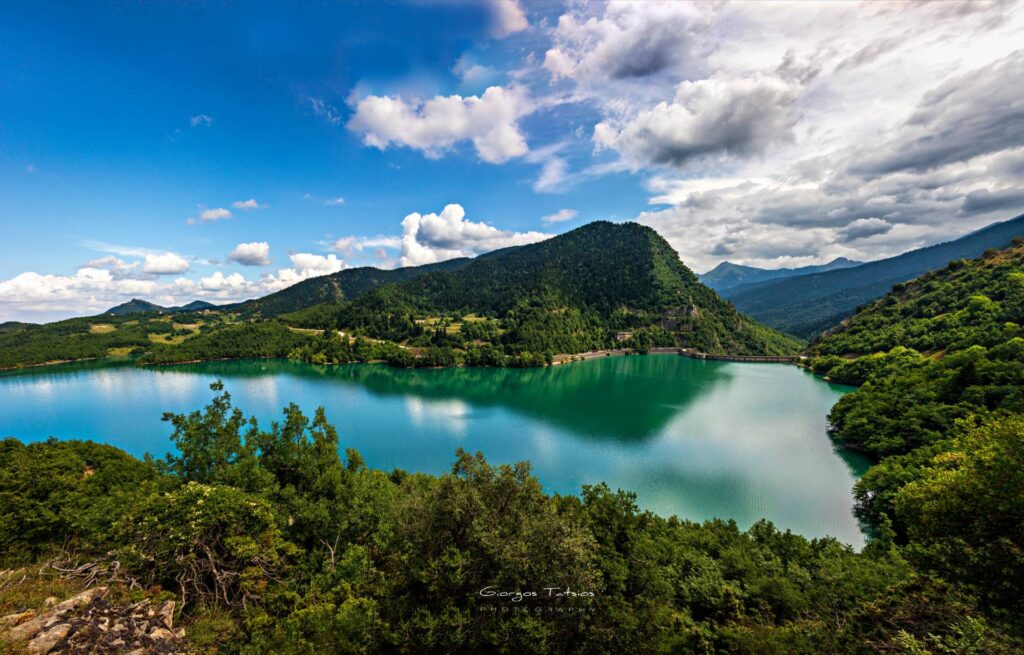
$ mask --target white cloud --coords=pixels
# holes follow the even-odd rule
[[[42,274],[34,272],[24,272],[11,279],[0,281],[0,320],[23,319],[49,319],[77,314],[100,312],[131,297],[150,295],[160,287],[153,280],[118,279],[108,270],[84,266],[71,276]]]
[[[542,216],[542,221],[549,224],[557,223],[567,221],[576,218],[578,215],[578,211],[574,209],[562,209],[554,213],[543,217]]]
[[[327,256],[308,253],[298,253],[290,256],[294,268],[297,273],[301,275],[305,275],[310,277],[331,274],[339,271],[345,268],[344,262],[338,259],[334,254],[326,255]]]
[[[322,203],[329,206],[340,206],[345,204],[345,199],[341,196],[337,196],[337,197],[325,199]]]
[[[1024,169],[1024,135],[1018,87],[1024,78],[1024,6],[1020,3],[911,3],[896,11],[885,3],[710,3],[609,2],[571,3],[550,32],[552,42],[543,63],[553,94],[600,113],[594,130],[595,160],[581,171],[570,171],[565,156],[547,158],[534,190],[566,187],[567,181],[629,170],[643,174],[652,204],[669,206],[639,213],[638,220],[658,229],[697,270],[724,260],[769,267],[821,263],[839,255],[866,261],[955,237],[1024,210],[1024,192],[1017,192]],[[534,103],[545,103],[534,85]]]
[[[382,248],[395,249],[401,247],[401,241],[400,237],[379,235],[375,237],[350,236],[342,237],[338,239],[331,244],[331,249],[336,251],[347,257],[352,257],[353,254],[369,249],[378,249]]]
[[[439,96],[423,102],[388,96],[369,96],[358,101],[355,106],[355,112],[348,124],[349,129],[361,135],[365,144],[383,150],[393,145],[409,147],[421,151],[429,158],[438,158],[457,143],[468,140],[472,142],[480,159],[490,163],[500,163],[527,153],[528,147],[517,123],[518,119],[532,111],[533,107],[521,90],[491,86],[480,96]]]
[[[527,29],[529,25],[528,21],[520,5],[518,0],[492,0],[488,5],[492,12],[492,25],[491,34],[497,38],[503,38],[511,34]]]
[[[449,204],[438,214],[411,213],[402,220],[403,235],[401,241],[401,255],[400,262],[402,266],[413,266],[437,262],[459,257],[473,256],[501,248],[532,243],[546,239],[552,235],[532,231],[523,233],[498,229],[485,223],[466,221],[464,208],[457,204]]]
[[[143,272],[155,275],[176,274],[182,273],[190,269],[190,265],[188,260],[181,256],[171,252],[167,252],[162,254],[146,254],[144,258]]]
[[[800,95],[800,86],[777,77],[758,74],[743,78],[714,78],[678,84],[673,102],[662,102],[618,125],[611,121],[599,122],[594,129],[594,141],[598,146],[616,150],[634,166],[650,166],[663,165],[682,167],[700,158],[719,156],[741,156],[761,153],[773,142],[789,140],[796,117],[790,108]]]
[[[213,117],[203,114],[198,114],[200,115],[195,115],[190,118],[190,125],[193,127],[205,126],[206,127],[211,127],[214,121]]]
[[[553,31],[554,46],[546,52],[543,65],[554,78],[569,77],[583,84],[643,78],[665,72],[685,73],[701,67],[694,50],[698,49],[697,35],[706,29],[714,10],[712,5],[682,2],[611,2],[604,5],[577,4],[578,9],[562,15]],[[604,8],[598,16],[595,8]]]
[[[203,290],[210,291],[239,290],[245,287],[247,283],[244,277],[238,273],[233,273],[226,276],[220,271],[216,271],[212,275],[200,278],[200,285]]]
[[[114,279],[122,279],[130,277],[138,270],[139,261],[128,263],[112,255],[109,255],[101,258],[89,261],[84,268],[90,268],[107,270],[111,273]]]
[[[200,220],[207,222],[211,222],[231,218],[232,214],[227,208],[212,208],[210,209],[201,209],[199,216]]]
[[[267,207],[267,205],[258,203],[254,198],[242,201],[236,201],[232,203],[232,206],[237,209],[244,211],[258,209],[263,209]]]
[[[270,264],[269,253],[270,248],[268,242],[250,242],[238,244],[228,256],[228,260],[238,263],[245,266],[264,266]]]

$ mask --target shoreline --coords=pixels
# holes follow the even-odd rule
[[[688,357],[694,359],[743,363],[785,363],[799,365],[806,355],[779,356],[733,355],[704,353],[683,347],[653,347],[645,354],[656,355],[675,355]],[[576,353],[562,353],[553,356],[551,366],[555,366],[612,356],[641,355],[633,349],[621,348],[619,349],[606,349]],[[247,356],[189,360],[174,362],[135,362],[138,367],[160,367],[215,362],[248,360],[291,359],[287,357],[263,356]],[[92,357],[77,359],[59,360],[1,368],[0,373],[65,364],[77,363],[90,361],[99,362],[117,359],[113,357]],[[345,364],[368,363],[379,363],[385,360],[373,360],[366,362],[345,362]],[[462,368],[458,366],[440,367],[435,366],[430,368]],[[292,360],[303,363],[314,364],[301,360]],[[513,367],[487,367],[491,368],[515,368]]]

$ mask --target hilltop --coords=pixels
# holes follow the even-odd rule
[[[376,338],[398,340],[415,335],[415,320],[435,316],[478,316],[503,321],[500,343],[548,352],[576,352],[613,345],[615,338],[646,339],[650,345],[685,345],[708,352],[738,354],[783,354],[795,352],[800,344],[750,320],[706,286],[680,260],[677,253],[655,230],[633,223],[595,222],[538,243],[505,249],[474,259],[452,270],[434,270],[400,283],[379,286],[347,304],[322,305],[281,318],[304,327],[348,329]]]
[[[838,257],[823,265],[815,265],[793,268],[766,269],[757,267],[743,265],[725,261],[709,271],[698,276],[701,282],[727,298],[731,289],[742,285],[776,279],[792,277],[833,270],[858,266],[864,263],[842,257]]]

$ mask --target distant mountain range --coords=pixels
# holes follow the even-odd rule
[[[144,314],[148,313],[165,314],[180,313],[194,311],[201,311],[207,309],[220,309],[217,305],[204,301],[197,300],[181,306],[173,307],[165,307],[146,301],[139,299],[131,299],[131,300],[111,308],[103,313],[106,315],[122,316],[132,314]]]
[[[822,265],[816,265],[794,268],[767,269],[737,264],[726,261],[721,263],[713,269],[699,276],[700,281],[717,292],[724,297],[728,297],[727,290],[742,285],[787,277],[791,277],[856,266],[864,263],[840,257]]]
[[[884,295],[894,284],[908,281],[930,270],[943,268],[952,260],[977,258],[987,249],[1008,247],[1014,237],[1024,235],[1024,215],[994,224],[955,240],[908,252],[900,255],[847,268],[745,284],[728,289],[725,294],[741,312],[769,326],[789,334],[808,339],[837,324],[862,305]]]

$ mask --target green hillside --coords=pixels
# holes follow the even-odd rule
[[[906,282],[931,270],[942,268],[952,260],[977,257],[990,248],[1003,248],[1009,245],[1014,237],[1024,235],[1024,215],[1014,219],[994,224],[958,239],[850,268],[738,286],[728,291],[728,297],[740,311],[771,327],[800,337],[809,339],[834,326],[855,312],[857,308],[882,296],[895,284]]]
[[[382,285],[407,280],[427,272],[454,270],[463,266],[471,260],[467,258],[459,258],[443,262],[416,267],[406,267],[390,270],[367,267],[347,269],[328,275],[311,278],[264,297],[232,305],[225,308],[246,315],[268,318],[309,307],[316,304],[328,302],[334,303],[354,299]]]
[[[651,345],[687,345],[706,352],[740,354],[786,354],[796,352],[800,344],[741,315],[731,304],[700,283],[665,240],[649,228],[632,223],[620,224],[596,222],[540,243],[502,250],[474,260],[455,270],[431,272],[402,283],[382,286],[345,305],[323,306],[283,318],[303,327],[338,328],[362,333],[375,338],[398,340],[416,335],[415,319],[441,315],[478,315],[502,321],[503,343],[548,352],[576,352],[615,345],[615,332],[627,332]]]
[[[959,260],[909,283],[900,285],[812,345],[811,367],[835,380],[861,385],[856,392],[842,397],[829,414],[830,433],[838,443],[874,455],[879,461],[856,485],[857,513],[880,533],[909,546],[908,553],[916,563],[972,589],[999,616],[1020,616],[1022,591],[1018,582],[1024,578],[1024,481],[1020,461],[1024,446],[1024,245],[1018,238],[1016,245],[972,261]]]

